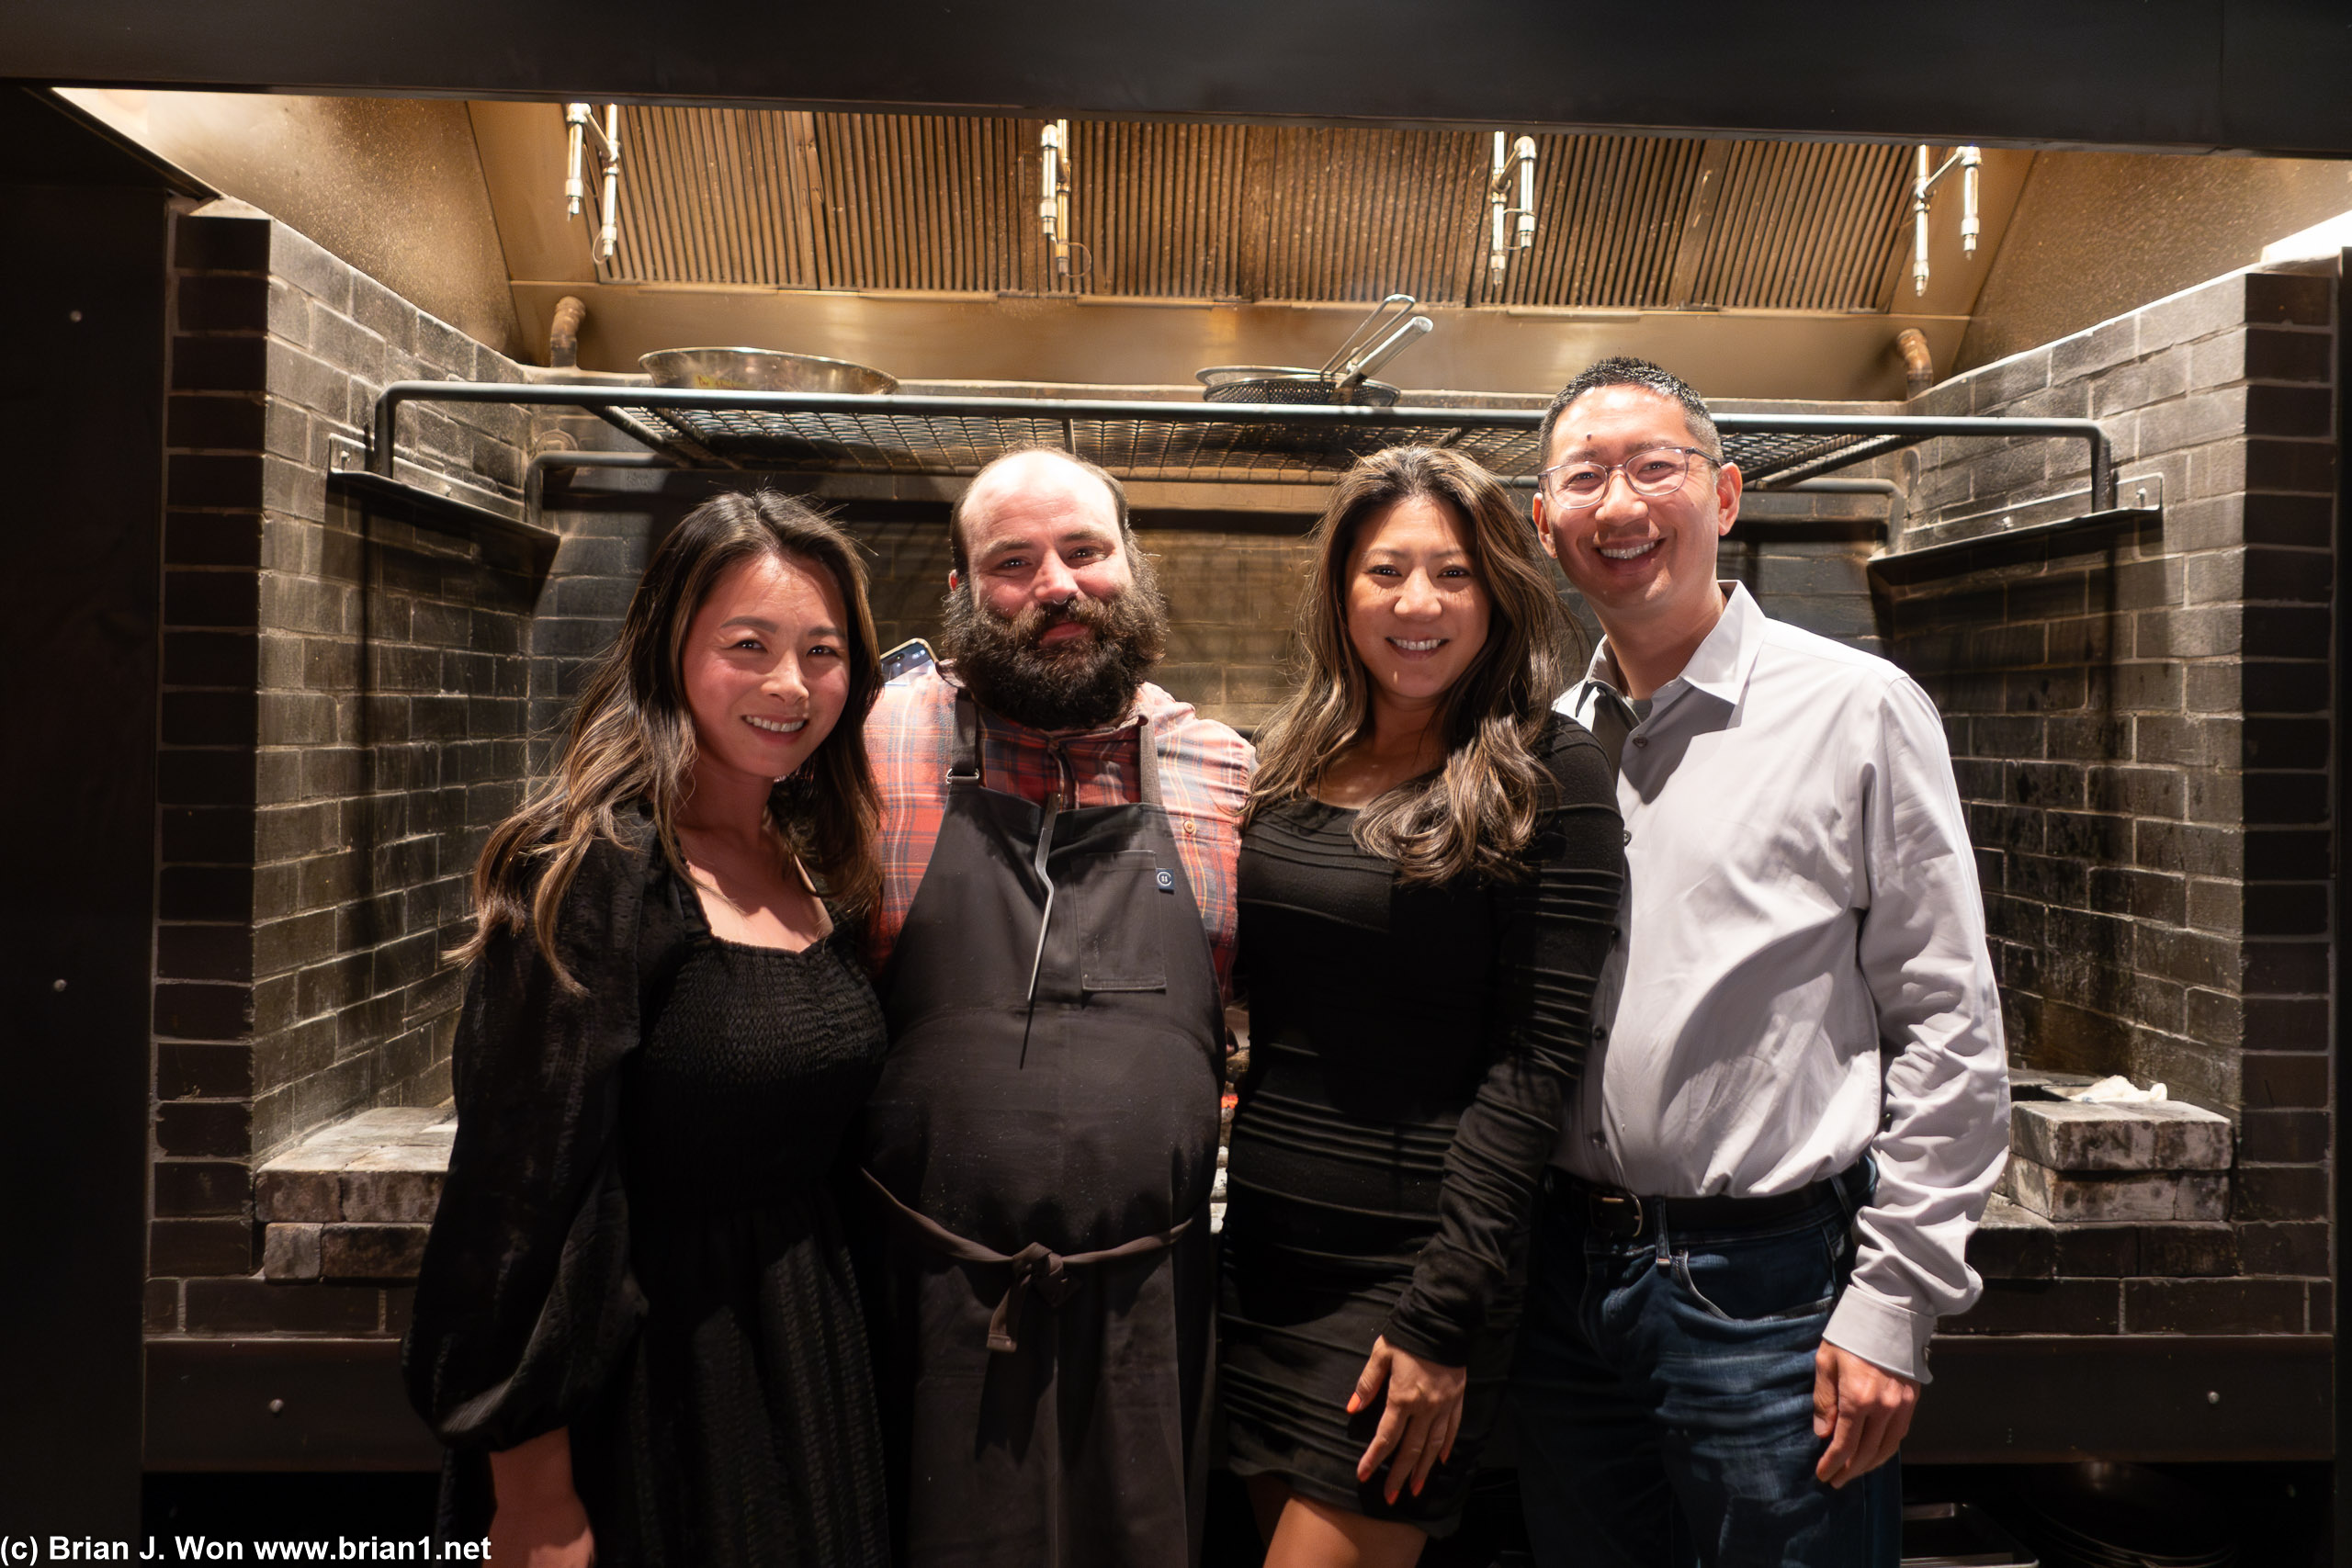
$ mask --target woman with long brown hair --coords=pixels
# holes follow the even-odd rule
[[[848,536],[794,501],[765,492],[718,496],[695,508],[656,549],[615,644],[592,669],[555,773],[488,839],[473,880],[478,919],[452,1061],[458,1118],[453,1157],[424,1258],[404,1361],[413,1401],[449,1448],[441,1527],[453,1540],[489,1538],[496,1561],[533,1565],[886,1564],[888,1558],[880,1443],[858,1304],[828,1179],[838,1140],[874,1082],[885,1044],[881,1015],[854,952],[836,938],[876,897],[876,792],[859,730],[881,676],[862,568]]]
[[[1249,997],[1252,1056],[1232,1131],[1220,1291],[1220,1378],[1232,1468],[1248,1481],[1275,1568],[1408,1563],[1456,1525],[1498,1404],[1521,1292],[1515,1280],[1537,1180],[1555,1145],[1564,1095],[1587,1043],[1593,988],[1616,919],[1623,854],[1611,770],[1592,738],[1550,707],[1568,682],[1566,615],[1533,534],[1494,478],[1464,457],[1426,446],[1366,457],[1336,486],[1317,531],[1300,618],[1306,674],[1262,732],[1239,864],[1240,976]]]

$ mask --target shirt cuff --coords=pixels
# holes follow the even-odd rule
[[[1405,1319],[1408,1315],[1404,1303],[1400,1304],[1384,1325],[1381,1336],[1394,1348],[1403,1350],[1423,1360],[1447,1367],[1466,1367],[1469,1359],[1467,1341],[1461,1337],[1449,1334],[1427,1332]]]
[[[1823,1336],[1825,1340],[1876,1366],[1924,1385],[1931,1382],[1926,1350],[1938,1319],[1931,1314],[1919,1314],[1857,1284],[1849,1283],[1840,1294]]]

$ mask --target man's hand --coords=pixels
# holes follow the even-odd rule
[[[1374,1438],[1358,1462],[1358,1481],[1369,1481],[1384,1460],[1394,1453],[1385,1494],[1391,1505],[1407,1484],[1418,1497],[1433,1466],[1449,1457],[1460,1426],[1467,1367],[1446,1367],[1393,1347],[1379,1337],[1346,1407],[1351,1415],[1369,1407],[1386,1383],[1387,1402]]]
[[[1910,1425],[1919,1390],[1918,1382],[1888,1371],[1825,1340],[1816,1353],[1814,1433],[1830,1442],[1816,1467],[1816,1478],[1838,1489],[1893,1458]]]

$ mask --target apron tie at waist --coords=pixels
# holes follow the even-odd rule
[[[869,1170],[860,1170],[865,1181],[884,1202],[886,1212],[913,1240],[958,1263],[1010,1266],[1012,1279],[990,1317],[988,1335],[989,1351],[1008,1354],[1017,1350],[1022,1306],[1032,1290],[1057,1307],[1074,1292],[1079,1281],[1072,1270],[1166,1250],[1193,1224],[1190,1218],[1166,1230],[1135,1238],[1110,1248],[1063,1256],[1035,1242],[1009,1256],[956,1235],[899,1200]]]
[[[1068,1259],[1034,1242],[1010,1258],[1012,1279],[992,1314],[988,1334],[990,1351],[1008,1354],[1017,1349],[1021,1304],[1028,1290],[1035,1290],[1049,1305],[1059,1306],[1076,1286],[1076,1279],[1068,1272]]]

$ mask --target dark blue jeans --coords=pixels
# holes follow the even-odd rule
[[[1580,1201],[1546,1197],[1540,1206],[1530,1259],[1530,1289],[1513,1375],[1521,1487],[1535,1562],[1543,1568],[1896,1568],[1900,1555],[1900,1492],[1896,1461],[1838,1490],[1815,1480],[1814,1468],[1827,1443],[1812,1433],[1815,1357],[1834,1301],[1852,1265],[1849,1214],[1834,1196],[1807,1213],[1758,1229],[1614,1238],[1591,1229]]]

